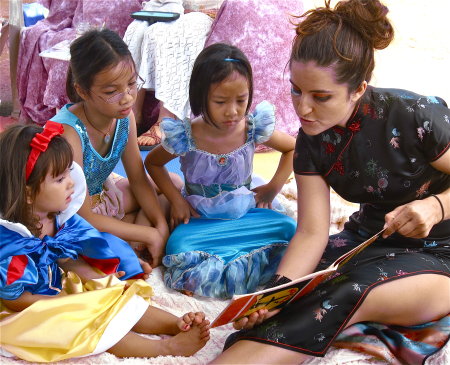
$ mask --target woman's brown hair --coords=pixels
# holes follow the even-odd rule
[[[33,211],[33,204],[29,204],[29,200],[33,201],[40,190],[40,186],[49,172],[55,177],[63,173],[71,164],[73,160],[73,154],[70,144],[61,136],[55,136],[49,143],[47,150],[41,153],[27,181],[25,176],[26,164],[31,150],[30,143],[36,134],[42,132],[43,128],[36,125],[13,125],[0,134],[0,185],[2,189],[0,203],[0,217],[11,222],[20,223],[27,227],[34,236],[40,236],[41,226]]]
[[[374,50],[387,48],[394,36],[394,30],[387,17],[388,9],[378,0],[350,0],[338,2],[333,10],[330,5],[330,0],[325,0],[325,7],[310,10],[297,18],[302,19],[300,23],[296,24],[296,35],[294,40],[289,64],[296,61],[306,62],[313,61],[320,67],[333,66],[336,76],[336,82],[340,84],[346,83],[350,92],[355,91],[363,81],[370,81],[374,67]]]

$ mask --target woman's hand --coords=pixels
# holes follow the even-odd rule
[[[233,323],[233,327],[237,330],[246,329],[250,329],[257,325],[261,324],[264,320],[268,319],[280,312],[280,308],[272,311],[268,311],[267,309],[261,309],[255,312],[254,312],[248,316],[241,319]]]
[[[440,222],[442,213],[438,202],[434,197],[429,197],[422,200],[416,200],[404,205],[402,205],[385,215],[385,227],[386,229],[383,234],[383,238],[385,238],[396,232],[406,237],[415,238],[423,238],[428,236],[430,231],[434,225]]]
[[[255,199],[257,208],[263,208],[272,209],[272,202],[276,196],[278,192],[274,189],[268,184],[264,184],[254,188],[252,190],[255,194]]]
[[[197,218],[200,216],[192,206],[183,198],[182,198],[171,204],[170,223],[170,229],[171,231],[180,224],[187,224],[192,216]]]

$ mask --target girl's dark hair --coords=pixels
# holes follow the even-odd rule
[[[31,150],[30,143],[36,134],[42,132],[43,128],[36,125],[13,125],[0,134],[0,185],[2,189],[0,204],[0,217],[11,222],[20,223],[27,227],[35,236],[39,236],[41,232],[41,226],[38,218],[34,215],[33,204],[28,203],[28,196],[33,202],[40,189],[40,185],[50,171],[54,177],[63,173],[71,164],[73,160],[73,153],[70,144],[61,136],[55,136],[50,142],[46,151],[40,154],[27,182],[25,175],[27,161]]]
[[[235,71],[246,78],[248,80],[249,92],[248,102],[246,112],[247,113],[251,106],[253,94],[253,78],[252,69],[249,61],[243,52],[238,47],[223,43],[215,43],[203,49],[195,60],[190,80],[189,91],[190,104],[192,112],[195,116],[201,115],[208,124],[215,125],[210,116],[208,109],[208,99],[210,88],[212,84],[221,82],[231,75]]]
[[[378,0],[351,0],[338,2],[333,10],[330,6],[330,0],[325,0],[325,7],[310,10],[297,18],[303,19],[297,26],[290,59],[290,64],[295,61],[307,62],[314,61],[318,66],[323,67],[333,66],[336,76],[336,82],[342,84],[347,83],[349,92],[355,91],[363,81],[370,81],[374,67],[374,49],[384,49],[389,45],[394,36],[394,30],[387,17],[388,9]]]
[[[79,102],[82,100],[76,91],[74,85],[75,83],[88,93],[93,83],[94,77],[100,72],[105,69],[116,65],[122,61],[126,60],[135,68],[133,59],[127,45],[119,35],[111,30],[104,28],[100,30],[94,29],[88,31],[78,38],[71,44],[70,49],[71,57],[66,80],[66,92],[69,99],[73,102]]]

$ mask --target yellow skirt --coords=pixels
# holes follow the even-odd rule
[[[135,280],[121,281],[111,275],[101,279],[90,280],[83,285],[76,274],[69,272],[63,283],[63,291],[60,295],[36,302],[21,312],[13,312],[9,310],[1,303],[0,324],[0,342],[3,355],[14,355],[24,360],[36,362],[50,362],[96,354],[103,352],[110,348],[124,337],[140,319],[147,309],[152,295],[152,289],[144,280]],[[130,285],[124,292],[125,284]]]

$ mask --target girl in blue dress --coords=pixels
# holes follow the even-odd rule
[[[195,119],[178,120],[165,118],[161,124],[163,135],[162,145],[151,151],[145,161],[145,165],[152,178],[171,203],[170,225],[173,230],[166,247],[166,255],[163,259],[165,284],[174,289],[205,296],[228,298],[234,295],[255,291],[258,286],[265,284],[275,271],[281,256],[296,228],[294,220],[273,209],[273,201],[292,171],[293,150],[295,141],[293,137],[275,130],[274,107],[267,102],[260,103],[252,114],[248,114],[252,100],[253,88],[251,67],[245,55],[236,47],[221,43],[206,47],[196,59],[190,81],[190,103]],[[255,149],[258,144],[264,144],[282,153],[277,171],[271,181],[256,187],[252,177],[252,165]],[[181,193],[171,182],[164,165],[179,155],[181,167],[185,180],[185,185]]]
[[[65,125],[64,137],[68,140],[74,151],[74,160],[82,167],[86,177],[88,189],[86,199],[79,212],[80,215],[101,231],[108,232],[128,241],[134,247],[143,251],[140,255],[154,267],[160,264],[165,244],[169,234],[165,213],[167,209],[167,201],[161,201],[166,207],[161,206],[154,188],[144,169],[136,138],[136,125],[132,110],[141,81],[136,72],[134,62],[126,45],[119,35],[108,29],[98,30],[94,29],[87,32],[73,42],[70,49],[71,57],[67,80],[67,93],[72,103],[66,105],[51,119]],[[128,178],[110,175],[113,170],[121,158]]]
[[[143,274],[138,259],[126,242],[108,233],[101,233],[76,214],[85,197],[86,186],[82,170],[73,160],[73,154],[70,146],[62,136],[63,125],[49,121],[44,127],[16,125],[0,134],[0,184],[3,188],[0,203],[0,308],[1,354],[35,362],[50,362],[108,351],[120,357],[151,357],[161,355],[190,356],[204,346],[209,337],[208,324],[203,313],[188,313],[180,318],[148,304],[153,290],[144,280],[119,281]],[[174,336],[163,340],[150,340],[137,333],[158,334],[164,333]]]

